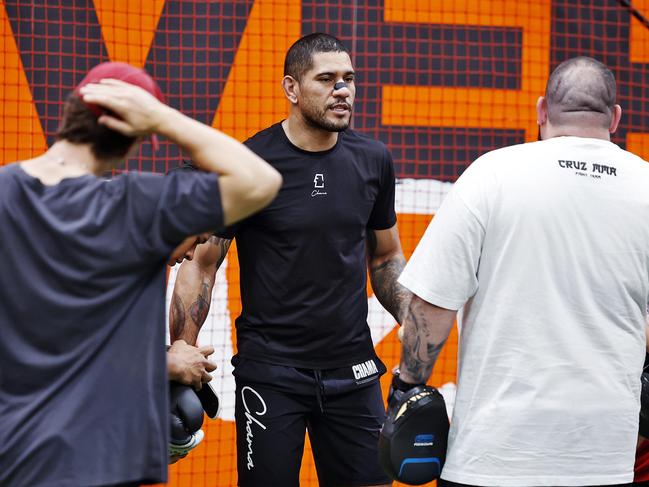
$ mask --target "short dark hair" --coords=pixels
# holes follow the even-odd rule
[[[548,81],[545,95],[548,108],[548,116],[551,122],[558,125],[578,122],[577,117],[581,118],[588,117],[598,124],[608,126],[611,122],[616,101],[616,82],[613,73],[604,64],[597,60],[586,56],[580,56],[563,61],[552,73]]]
[[[98,118],[76,94],[71,93],[64,104],[62,121],[55,135],[56,140],[66,140],[73,143],[82,144],[89,144],[93,155],[100,159],[116,158],[125,157],[136,138],[123,135],[98,123]]]
[[[286,55],[284,66],[284,76],[290,76],[299,81],[302,76],[313,67],[313,56],[318,53],[329,52],[344,52],[350,54],[340,40],[333,36],[325,33],[312,33],[301,38],[294,43],[289,49]]]

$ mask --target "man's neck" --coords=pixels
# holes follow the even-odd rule
[[[338,139],[338,132],[334,132],[310,126],[302,117],[291,114],[287,119],[282,122],[282,127],[287,137],[292,144],[303,150],[313,152],[325,151],[334,147]]]
[[[610,141],[610,134],[608,130],[599,128],[574,126],[553,126],[550,127],[542,133],[542,139],[547,139],[557,137],[568,136],[598,139],[608,141]]]
[[[109,168],[109,164],[100,160],[94,156],[88,144],[76,144],[64,140],[55,142],[44,154],[21,163],[21,167],[30,175],[40,180],[47,185],[57,184],[63,179],[77,177],[85,175],[100,175]]]

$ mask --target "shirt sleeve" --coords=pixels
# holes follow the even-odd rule
[[[230,240],[234,238],[239,227],[239,225],[237,224],[230,225],[232,226],[217,229],[214,233],[214,235],[220,238],[228,239]],[[192,161],[188,160],[183,160],[183,164],[179,168],[170,170],[172,171],[177,170],[184,170],[199,171],[199,169],[194,165]],[[248,139],[244,144],[248,145]]]
[[[227,227],[221,228],[216,231],[214,235],[220,238],[231,240],[235,238],[237,234],[244,225],[248,218],[246,218],[238,222]],[[261,157],[264,158],[259,152],[256,147],[254,143],[254,137],[246,139],[243,143],[246,147]]]
[[[234,224],[224,228],[219,229],[213,233],[214,235],[220,238],[231,240],[234,239],[240,226],[239,224]]]
[[[395,225],[397,220],[395,208],[395,177],[393,160],[388,149],[384,147],[382,162],[381,166],[380,187],[372,212],[368,221],[368,227],[375,230],[382,230],[390,228]]]
[[[480,195],[472,196],[480,188],[472,184],[470,175],[466,181],[461,182],[462,177],[447,196],[427,229],[400,277],[399,282],[419,297],[432,304],[449,310],[458,310],[476,293],[479,284],[477,277],[481,251],[485,233],[485,226],[482,213],[471,208],[463,194],[471,196],[470,201],[480,202]]]
[[[150,174],[130,174],[129,189],[130,209],[141,241],[146,241],[142,245],[146,251],[166,254],[187,237],[209,231],[213,232],[223,227],[223,213],[217,174],[195,171],[173,171],[165,176]]]

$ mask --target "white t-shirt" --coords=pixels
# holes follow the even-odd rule
[[[459,315],[460,335],[457,397],[450,431],[448,454],[441,478],[454,482],[483,486],[596,485],[632,482],[638,426],[640,383],[645,344],[644,325],[649,292],[649,164],[610,142],[591,138],[561,137],[492,151],[476,160],[457,181],[421,240],[399,281],[424,300],[446,309],[463,309]]]

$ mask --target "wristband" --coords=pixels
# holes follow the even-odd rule
[[[408,391],[414,387],[420,386],[424,386],[427,384],[417,383],[413,384],[403,381],[400,377],[400,372],[397,368],[393,372],[392,387],[396,390],[404,392]]]

